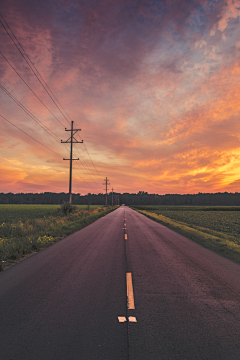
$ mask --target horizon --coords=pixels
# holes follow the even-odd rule
[[[175,193],[168,193],[164,194],[150,193],[146,192],[140,193],[143,191],[138,191],[140,192],[132,193],[127,192],[123,193],[117,192],[113,192],[113,194],[117,194],[122,195],[126,194],[133,195],[150,195],[165,196],[172,195],[183,196],[188,195],[192,196],[199,195],[205,195],[212,194],[210,195],[221,194],[231,194],[236,195],[234,194],[239,194],[239,192],[226,192],[204,193],[200,192],[196,193],[187,193],[183,194]],[[34,193],[30,193],[24,192],[26,193],[20,192],[22,193],[16,193],[10,192],[6,193],[0,192],[0,194],[8,195],[9,194],[17,195],[21,194],[26,195],[30,194],[35,195],[48,194],[46,193],[55,194],[62,194],[69,195],[69,193],[67,192],[57,192],[59,193],[53,192],[46,192]],[[86,194],[76,193],[72,193],[72,195],[86,196],[97,195],[101,195],[106,196],[106,193],[102,192],[104,193],[90,193]],[[110,190],[107,194],[107,195],[111,195],[112,193]]]
[[[62,159],[69,157],[69,144],[64,148],[60,142],[68,139],[71,118],[74,122],[74,128],[82,129],[75,138],[84,144],[74,144],[74,157],[81,159],[73,162],[73,193],[102,193],[106,175],[115,193],[135,193],[142,187],[150,194],[166,195],[173,194],[183,195],[201,193],[240,192],[240,124],[239,120],[240,64],[239,56],[240,48],[239,32],[240,0],[215,1],[203,0],[144,1],[136,0],[111,2],[107,0],[73,1],[64,0],[54,4],[47,1],[25,0],[2,0],[0,8],[1,21],[8,30],[8,25],[57,99],[54,103],[32,72],[5,29],[0,23],[0,36],[2,47],[0,55],[1,77],[0,99],[1,103],[0,120],[1,125],[0,146],[1,190],[5,193],[19,193],[68,192],[69,162]],[[9,96],[7,91],[34,116],[30,117]]]

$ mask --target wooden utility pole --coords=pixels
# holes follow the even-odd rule
[[[107,192],[108,188],[107,190],[107,185],[110,185],[110,183],[108,183],[108,180],[106,176],[106,179],[104,183],[102,184],[106,186],[106,189],[103,190],[106,190],[106,206],[107,204]]]
[[[77,160],[79,160],[79,157],[78,159],[74,159],[72,158],[73,152],[73,143],[83,143],[83,139],[82,141],[77,141],[74,137],[75,134],[79,131],[81,131],[81,129],[73,129],[73,121],[71,121],[71,129],[66,129],[65,127],[65,131],[71,131],[71,135],[69,139],[66,141],[62,141],[61,139],[61,143],[69,143],[71,144],[70,149],[70,159],[65,159],[65,158],[62,160],[69,160],[70,162],[69,180],[69,203],[73,202],[72,201],[72,161]]]
[[[112,187],[112,207],[113,205],[113,191],[114,189]]]

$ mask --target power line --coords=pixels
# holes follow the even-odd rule
[[[4,86],[0,84],[0,86],[2,89],[4,91],[22,108],[27,114],[28,115],[42,127],[43,129],[45,131],[51,136],[58,142],[51,134],[51,133],[58,138],[60,141],[60,138],[44,125],[42,126],[40,120],[37,118],[21,103],[9,92],[8,91]],[[32,138],[36,141],[40,143],[40,144],[44,146],[43,144],[36,140],[34,138],[27,134],[28,136]],[[25,133],[23,130],[19,129],[16,125],[12,124],[12,125],[16,127],[21,131]],[[65,145],[61,144],[65,149],[67,149]],[[88,182],[86,183],[91,187],[92,187]],[[11,123],[9,120],[5,119],[5,120],[10,122]],[[43,127],[44,126],[46,127],[46,129]],[[87,180],[81,179],[85,181]],[[93,180],[91,179],[90,179],[91,181]],[[49,131],[51,132],[50,134]],[[49,130],[46,130],[47,129]]]
[[[38,122],[41,127],[46,131],[43,127],[43,126],[47,128],[50,132],[60,140],[60,137],[58,136],[49,129],[48,129],[46,125],[40,125],[42,124],[40,120],[37,118],[21,103],[9,92],[8,91],[4,86],[0,84],[0,86],[2,89],[4,91],[26,112],[29,116],[33,118],[33,120]],[[0,50],[0,53],[2,56],[8,63],[11,67],[17,74],[26,85],[38,99],[44,106],[54,117],[57,120],[63,125],[60,121],[51,111],[42,101],[37,95],[31,88],[17,71],[8,60],[2,53]],[[65,147],[63,144],[62,147],[63,145],[65,149]],[[49,134],[50,135],[52,136],[53,135]]]
[[[71,118],[70,117],[64,109],[56,97],[39,72],[34,64],[31,60],[29,56],[26,52],[24,48],[18,40],[9,25],[6,21],[1,13],[0,14],[1,18],[3,19],[4,23],[0,20],[0,22],[8,35],[30,68],[47,93],[58,109],[67,121],[69,123],[70,123],[66,116],[64,115],[63,110],[69,118]],[[28,87],[51,114],[64,126],[60,120],[55,116],[35,93],[21,76],[14,68],[2,53],[1,54],[3,57],[9,64],[12,68],[24,82]],[[101,176],[92,160],[87,148],[85,144],[84,145],[84,146],[86,150],[92,164],[99,176]],[[58,107],[61,106],[62,110]],[[86,166],[90,169],[88,165]],[[58,102],[59,106],[57,104]]]
[[[0,114],[0,118],[1,117],[13,126],[19,130],[32,139],[47,149],[57,155],[62,158],[62,156],[57,153],[49,148],[43,144],[27,133],[14,124],[9,120],[5,118],[5,117]]]
[[[42,127],[44,131],[45,131],[53,138],[57,141],[55,137],[59,137],[53,133],[46,125],[42,124],[42,122],[34,115],[20,102],[0,83],[0,88],[15,102],[18,106],[22,108],[22,110],[36,122]]]
[[[0,19],[0,22],[3,27],[22,56],[27,63],[30,68],[37,78],[54,103],[67,121],[70,123],[59,107],[56,103],[53,98],[54,97],[55,99],[69,118],[71,118],[70,117],[64,109],[43,78],[31,60],[29,56],[26,52],[24,48],[18,40],[9,25],[3,17],[1,13],[0,14],[0,15],[5,23],[6,27]],[[2,53],[1,54],[8,63],[24,82],[28,87],[48,110],[60,123],[64,126],[60,120],[49,110],[41,100],[29,86],[16,70],[14,68]],[[85,148],[92,163],[95,169],[99,176],[100,177],[101,176],[95,166],[92,160],[85,144],[84,143]],[[48,93],[51,92],[52,96]],[[9,32],[10,30],[11,34]],[[39,78],[40,76],[41,80]]]
[[[77,148],[78,157],[79,155],[79,160],[82,165],[82,169],[78,163],[77,162],[78,167],[85,172],[85,173],[89,178],[89,180],[93,181],[97,186],[99,188],[100,188],[96,182],[91,178],[89,177],[93,177],[94,176],[90,173],[89,169],[90,169],[89,167],[85,165],[87,163],[83,162],[83,159],[79,151],[78,150]]]
[[[63,127],[65,125],[63,124],[62,123],[52,112],[43,102],[38,96],[27,83],[23,78],[13,66],[9,61],[2,53],[0,50],[0,53],[2,56],[7,62],[10,66],[21,79],[30,90],[37,98],[42,104],[50,113]]]
[[[83,144],[84,146],[93,165],[95,169],[99,175],[99,177],[101,176],[97,170],[92,160],[85,144],[84,142]],[[91,168],[86,164],[85,160],[83,160],[87,167],[90,169],[89,172],[91,171]],[[90,173],[90,177],[91,176],[96,176],[92,171],[92,175]],[[81,157],[81,155],[78,150],[77,148],[77,151],[80,157]],[[94,181],[98,188],[100,189],[100,188],[95,181]],[[76,134],[80,136],[78,137],[82,140],[81,136],[79,135],[81,134]]]
[[[43,130],[47,132],[50,136],[54,138],[54,140],[58,142],[55,137],[56,137],[60,140],[61,140],[59,136],[52,132],[46,125],[42,124],[40,120],[34,115],[20,102],[1,84],[0,83],[0,88],[2,88],[2,89],[12,100],[16,102],[18,106],[22,108],[22,110],[24,110],[28,116],[29,116],[43,128]],[[61,144],[66,150],[67,148],[65,145]],[[44,128],[45,126],[46,128],[46,129]],[[91,179],[90,179],[91,181],[93,180]]]
[[[90,177],[90,176],[94,176],[89,173],[87,173],[88,169],[87,171],[86,167],[81,169],[79,165],[80,164],[77,164],[80,169],[83,170],[88,177],[90,181],[92,181],[95,185],[96,183],[96,186],[94,185],[95,188],[100,189],[100,186],[91,178]],[[80,160],[82,159],[79,159],[83,165],[84,167],[84,163]]]
[[[0,88],[20,107],[22,108],[22,110],[36,122],[38,123],[40,127],[50,135],[54,140],[58,142],[55,137],[57,137],[60,141],[60,137],[53,132],[45,125],[34,115],[19,101],[0,83]],[[68,149],[62,143],[61,145],[66,149]]]
[[[79,169],[76,169],[75,167],[75,171],[79,170],[84,171],[84,175],[88,176],[87,179],[88,180],[92,182],[92,186],[91,184],[90,187],[100,189],[100,188],[90,177],[89,179],[89,174],[87,173],[85,168],[84,167],[80,167],[79,163],[76,163],[76,165],[77,165]],[[87,181],[82,178],[80,174],[79,177],[83,180],[87,182]],[[93,185],[95,184],[98,186]],[[79,159],[80,161],[82,160],[80,159]]]
[[[91,157],[85,144],[84,142],[84,146],[86,150],[91,162],[97,173],[99,177],[102,177],[98,171],[94,163],[93,162]],[[79,133],[80,140],[81,139],[82,139],[80,135]]]
[[[92,159],[85,144],[84,145],[84,146],[92,163],[95,169],[99,176],[100,178],[101,176],[96,167],[92,160]]]
[[[93,189],[93,186],[86,181],[86,180],[81,177],[76,169],[75,168],[75,173],[77,173],[79,178],[82,180],[83,180],[83,182],[87,184],[88,186],[89,184],[89,187]],[[96,187],[95,186],[95,188],[96,188]]]
[[[6,21],[3,17],[1,13],[0,14],[0,15],[5,23],[6,25],[0,20],[0,22],[10,38],[28,65],[36,77],[50,97],[63,116],[67,121],[69,124],[69,120],[68,120],[65,115],[59,107],[50,92],[47,88],[46,83],[34,65],[25,51],[23,47],[20,43],[15,35]],[[6,28],[7,25],[8,29]],[[11,33],[9,33],[10,30]],[[29,62],[28,60],[29,58]],[[39,77],[38,75],[39,73]],[[41,80],[40,78],[41,76]]]
[[[20,53],[21,55],[27,63],[30,68],[37,78],[54,103],[62,114],[68,123],[71,124],[65,115],[66,114],[69,118],[71,120],[72,120],[58,100],[48,85],[45,81],[40,73],[26,52],[24,48],[15,35],[7,22],[4,18],[2,14],[0,13],[1,18],[2,18],[6,25],[6,27],[0,19],[0,22],[9,36]],[[95,169],[99,176],[100,178],[101,176],[92,160],[90,155],[85,144],[84,145],[84,146],[93,165]],[[48,108],[47,108],[54,117],[63,125],[59,119],[55,117]],[[9,64],[14,70],[15,71],[11,64]],[[26,83],[24,80],[23,80],[28,87],[30,88]],[[58,107],[61,106],[62,110]],[[6,61],[8,60],[4,57]],[[42,102],[39,98],[38,99]],[[64,110],[65,114],[63,113]],[[10,30],[11,34],[9,32]],[[57,104],[58,102],[59,106]],[[46,107],[44,104],[43,105]]]
[[[96,182],[95,183],[94,176],[96,176],[92,173],[91,175],[91,168],[90,168],[82,157],[78,149],[77,148],[77,152],[81,159],[80,160],[83,165],[86,164],[85,168],[87,172],[88,170],[88,176],[90,176],[94,179],[91,180],[96,184],[98,188],[100,188]]]

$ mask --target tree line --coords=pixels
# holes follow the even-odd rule
[[[209,193],[187,194],[182,195],[178,194],[164,194],[166,195],[151,194],[140,190],[138,193],[113,193],[114,206],[118,204],[118,197],[119,199],[119,205],[123,204],[130,205],[189,205],[222,206],[240,206],[240,193],[230,193],[226,192],[222,193]],[[68,201],[69,197],[68,193],[59,193],[46,192],[42,193],[0,193],[0,204],[61,204]],[[73,204],[86,205],[105,205],[105,193],[93,194],[89,193],[86,195],[82,195],[78,193],[76,194],[72,194],[72,200]],[[112,205],[112,195],[111,192],[108,196],[108,205]]]

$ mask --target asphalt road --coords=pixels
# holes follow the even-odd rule
[[[35,255],[0,273],[0,359],[9,360],[93,360],[97,359],[106,360],[156,360],[194,359],[211,360],[240,360],[240,266],[210,251],[157,223],[126,207],[121,207],[94,223]]]

